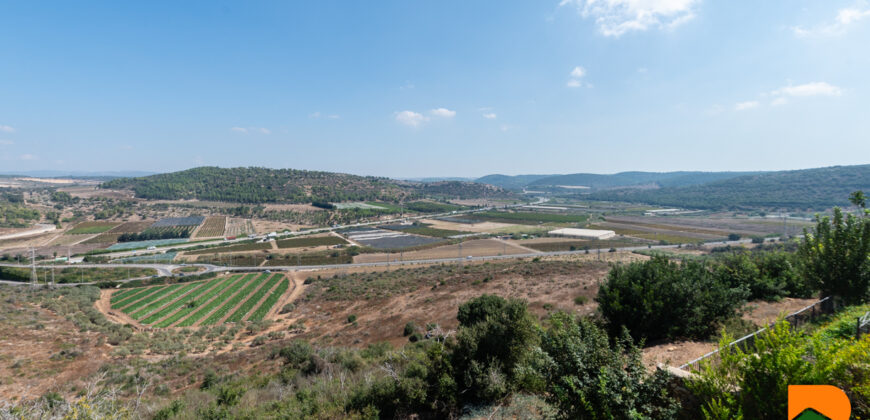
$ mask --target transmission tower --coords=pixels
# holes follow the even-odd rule
[[[36,286],[38,280],[35,263],[35,249],[31,247],[31,285]]]

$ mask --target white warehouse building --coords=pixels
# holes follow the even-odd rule
[[[616,232],[609,230],[577,229],[576,228],[563,228],[547,232],[551,236],[558,236],[584,239],[599,240],[603,240],[612,238],[616,236]]]

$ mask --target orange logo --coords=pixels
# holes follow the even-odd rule
[[[828,385],[788,385],[788,420],[813,420],[818,419],[841,420],[848,420],[851,413],[851,405],[848,397],[842,389]]]

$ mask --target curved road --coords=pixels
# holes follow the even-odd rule
[[[302,266],[235,266],[231,267],[208,264],[90,264],[56,265],[56,267],[66,268],[71,267],[96,268],[155,268],[160,276],[171,276],[174,269],[186,266],[195,266],[204,267],[205,271],[196,274],[202,274],[221,271],[293,271],[308,271],[339,268],[368,267],[397,266],[422,264],[455,263],[466,261],[485,261],[530,258],[546,256],[559,256],[581,254],[585,254],[587,250],[577,250],[573,251],[561,251],[489,256],[474,256],[434,259],[341,264]],[[631,251],[653,249],[673,249],[681,245],[654,245],[650,246],[645,246],[618,248],[619,251]],[[704,245],[734,245],[750,243],[750,239],[731,241],[707,242]],[[609,248],[601,248],[599,249],[590,249],[588,254],[609,253]],[[2,266],[29,269],[31,265],[0,264]],[[30,283],[0,280],[1,284],[26,285]],[[116,280],[122,282],[144,279],[139,278]],[[70,283],[69,285],[88,284],[92,283]]]

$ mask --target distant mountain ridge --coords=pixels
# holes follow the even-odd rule
[[[670,187],[702,184],[710,182],[742,176],[759,174],[764,172],[704,172],[700,171],[650,172],[633,171],[613,174],[601,174],[581,173],[558,175],[520,175],[512,176],[495,174],[478,178],[476,182],[486,183],[510,189],[521,189],[527,187],[562,186],[584,186],[594,190],[638,186]]]
[[[688,208],[721,209],[751,209],[755,208],[821,210],[835,206],[849,207],[848,195],[857,190],[870,191],[870,164],[864,165],[842,166],[797,170],[770,172],[746,175],[704,183],[700,185],[673,186],[650,190],[628,189],[616,189],[594,192],[588,195],[588,199],[615,201],[622,201]]]

